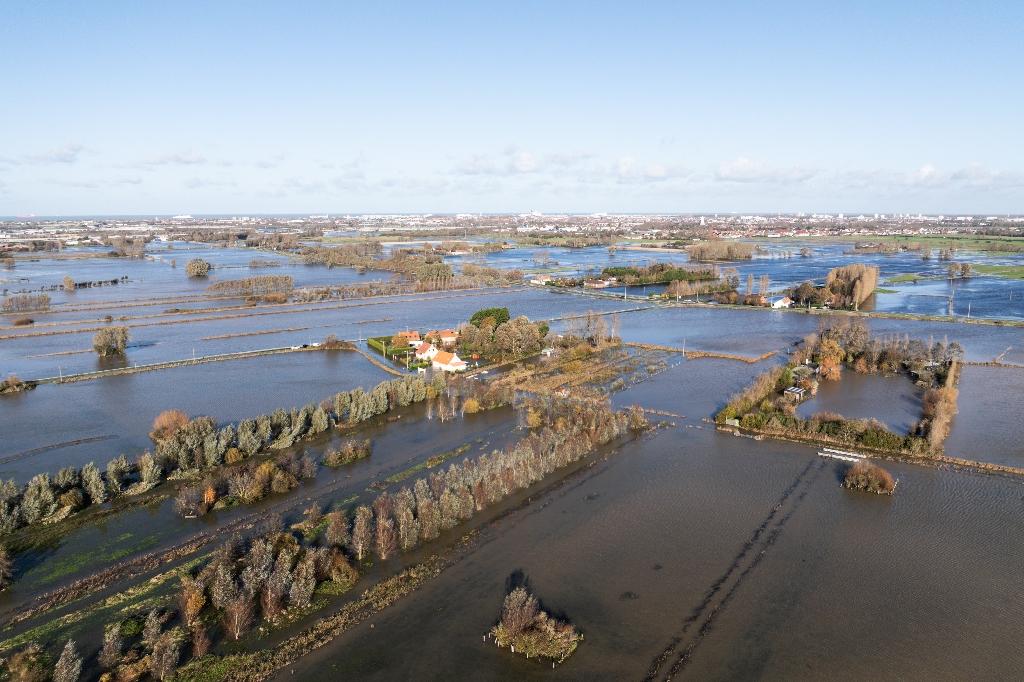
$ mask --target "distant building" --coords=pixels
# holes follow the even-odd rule
[[[439,351],[434,356],[432,360],[432,366],[434,369],[452,373],[465,371],[467,367],[466,363],[458,357],[456,353],[444,351]]]
[[[772,303],[772,308],[777,309],[790,308],[794,302],[789,296],[785,296],[777,300]]]
[[[538,275],[532,278],[529,283],[532,285],[543,286],[552,281],[553,279],[551,275],[544,274],[542,275]]]

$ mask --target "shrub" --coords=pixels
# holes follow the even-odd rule
[[[186,266],[186,273],[189,278],[199,278],[206,277],[212,267],[210,263],[200,258],[196,258],[189,261]]]
[[[13,320],[13,326],[28,326],[34,324],[34,319],[27,317],[21,317]]]
[[[189,421],[188,415],[179,410],[173,409],[171,410],[166,410],[157,415],[153,422],[152,429],[149,435],[153,441],[158,442],[165,440],[170,437]]]
[[[368,439],[362,441],[352,440],[345,441],[337,450],[329,450],[324,454],[323,463],[328,466],[335,467],[344,465],[358,460],[367,457],[371,454],[372,445],[370,440]]]
[[[845,488],[872,492],[878,494],[892,494],[896,484],[890,473],[881,467],[866,460],[862,460],[853,464],[846,473],[843,484]]]
[[[103,329],[97,332],[93,339],[93,348],[98,355],[102,357],[124,354],[129,336],[128,328],[124,326],[116,326]]]
[[[480,409],[479,403],[476,399],[471,397],[466,399],[463,403],[463,414],[473,414],[477,413]]]

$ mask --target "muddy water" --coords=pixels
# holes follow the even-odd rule
[[[963,366],[960,377],[958,402],[959,411],[953,421],[951,432],[945,443],[946,452],[954,456],[1021,467],[1024,466],[1024,441],[1021,430],[1024,417],[1024,369],[974,366]]]
[[[624,447],[605,462],[572,478],[571,483],[489,528],[472,551],[433,582],[278,675],[278,679],[640,679],[656,664],[657,679],[675,670],[676,678],[702,679],[945,678],[1015,679],[1024,673],[1024,653],[1015,643],[1024,615],[1016,599],[1016,575],[1024,553],[1016,539],[1024,530],[1024,489],[1015,481],[902,464],[887,465],[900,480],[896,497],[876,497],[839,488],[843,465],[816,458],[813,448],[771,441],[760,442],[695,428],[688,419]],[[570,618],[586,637],[577,653],[556,671],[481,642],[481,636],[496,620],[508,580],[522,574],[549,610]],[[733,375],[694,360],[625,392],[622,403],[650,402],[659,388],[664,406],[685,415],[710,411],[715,401],[706,391],[686,390],[686,374],[721,375],[723,385],[736,382],[752,367],[744,366]]]
[[[890,376],[866,375],[844,370],[841,381],[821,381],[816,395],[799,405],[797,411],[800,416],[807,418],[821,412],[837,413],[849,419],[876,419],[886,425],[891,431],[903,435],[908,434],[921,416],[920,392],[906,376]]]

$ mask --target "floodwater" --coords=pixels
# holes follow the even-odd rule
[[[213,354],[297,345],[321,340],[328,334],[350,340],[394,333],[407,328],[423,330],[456,327],[482,307],[507,306],[513,316],[524,315],[534,320],[635,307],[638,303],[592,298],[525,288],[451,292],[393,297],[383,297],[297,306],[268,306],[216,313],[121,321],[129,327],[129,347],[121,364],[145,364]],[[15,373],[23,379],[48,377],[71,373],[94,371],[119,364],[115,361],[99,359],[90,349],[95,328],[103,323],[76,323],[64,328],[71,332],[44,336],[30,336],[48,329],[40,327],[4,332],[12,337],[0,340],[0,375]],[[49,313],[44,321],[61,321],[61,313]],[[132,309],[124,310],[127,315],[138,314]]]
[[[296,452],[308,454],[317,462],[328,448],[337,446],[342,439],[355,437],[372,439],[373,451],[370,457],[339,468],[320,466],[318,476],[286,495],[270,495],[255,504],[237,506],[211,512],[200,519],[184,520],[173,511],[173,500],[123,512],[97,523],[84,525],[61,538],[50,548],[20,555],[16,567],[18,578],[10,589],[0,595],[0,616],[40,590],[48,590],[101,569],[133,553],[165,548],[196,533],[218,527],[255,513],[278,511],[283,504],[286,509],[282,514],[287,523],[299,521],[302,510],[317,500],[327,511],[333,506],[348,506],[358,495],[371,499],[376,493],[369,490],[369,484],[404,471],[432,456],[469,446],[464,456],[477,456],[483,452],[502,447],[520,436],[510,408],[502,408],[457,418],[443,423],[426,417],[427,407],[420,405],[402,410],[399,421],[387,422],[383,419],[358,426],[357,432],[333,433],[294,446]],[[402,484],[412,483],[414,476]]]
[[[958,402],[959,412],[954,418],[951,431],[944,445],[946,453],[953,456],[1019,467],[1024,467],[1024,442],[1021,431],[1024,415],[1024,369],[978,366],[963,366],[960,375]]]
[[[101,467],[121,453],[132,458],[153,446],[148,436],[154,418],[165,409],[179,409],[193,416],[211,416],[220,424],[307,404],[359,386],[369,389],[386,379],[394,378],[357,354],[349,352],[310,352],[275,355],[112,377],[60,385],[42,385],[31,391],[0,396],[4,433],[0,451],[0,478],[23,482],[39,471],[55,472],[61,467],[94,461]]]
[[[925,262],[916,251],[887,254],[854,252],[852,243],[761,240],[757,243],[762,250],[749,260],[719,263],[721,269],[734,268],[739,272],[742,290],[749,274],[757,281],[763,275],[769,278],[769,290],[777,293],[806,281],[822,284],[829,269],[855,263],[879,266],[880,272],[879,287],[896,293],[879,293],[863,307],[867,310],[943,315],[950,314],[949,295],[953,295],[952,315],[1012,319],[1024,319],[1024,281],[998,277],[982,276],[952,283],[944,279],[950,261],[940,261],[937,256]],[[655,262],[689,263],[686,251],[663,251],[639,248],[611,250],[602,246],[577,249],[532,247],[525,246],[481,255],[451,257],[445,260],[455,265],[465,260],[480,261],[494,267],[550,272],[565,276],[597,275],[607,266],[645,266]],[[1024,265],[1024,254],[994,254],[960,249],[951,262],[993,265]],[[921,275],[924,279],[915,284],[886,284],[889,278],[907,274]],[[797,254],[805,244],[813,250],[810,257],[801,257]],[[645,293],[657,293],[664,287],[648,286]],[[629,288],[630,295],[641,294],[644,288]]]
[[[0,269],[0,292],[13,293],[38,290],[42,287],[61,284],[64,276],[69,275],[78,282],[109,280],[127,276],[128,281],[111,286],[78,289],[70,294],[61,289],[47,292],[54,306],[142,297],[201,294],[215,281],[265,275],[292,275],[296,287],[334,285],[392,279],[392,272],[368,271],[361,274],[350,268],[327,268],[323,266],[308,266],[299,259],[284,254],[240,247],[223,248],[206,244],[186,242],[152,242],[147,245],[145,258],[136,259],[101,257],[79,258],[54,258],[45,253],[34,254],[35,258],[18,261],[13,270]],[[188,278],[185,272],[187,261],[200,257],[214,266],[207,278]],[[84,247],[65,250],[63,254],[106,254],[111,249],[104,247]],[[276,267],[249,267],[252,259],[276,262]]]
[[[903,435],[909,433],[921,416],[921,405],[920,392],[908,377],[902,375],[892,376],[867,375],[845,370],[840,381],[820,381],[817,394],[799,405],[797,412],[801,417],[808,418],[818,413],[825,412],[837,413],[849,419],[876,419],[886,425],[890,431]]]
[[[902,464],[885,464],[901,480],[894,498],[847,491],[838,486],[845,465],[816,457],[813,447],[770,441],[759,442],[680,424],[627,444],[607,460],[574,475],[566,485],[487,529],[467,555],[432,582],[281,672],[276,679],[641,679],[653,668],[657,679],[820,679],[824,678],[1013,679],[1024,675],[1024,651],[1016,644],[1024,613],[1014,596],[1023,545],[1009,540],[1024,532],[1024,489],[1012,480]],[[483,642],[481,637],[496,621],[508,582],[524,578],[548,610],[571,620],[586,638],[571,659],[554,670]],[[676,392],[675,409],[683,414],[698,413],[710,403],[702,392]],[[691,368],[704,372],[715,368],[691,361],[654,379],[668,393]]]

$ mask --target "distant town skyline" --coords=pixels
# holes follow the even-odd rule
[[[83,215],[449,213],[732,213],[817,212],[993,215],[1024,212],[1024,138],[1021,134],[1024,8],[1018,2],[943,2],[910,7],[881,1],[834,8],[811,2],[619,5],[575,2],[486,6],[471,3],[359,5],[215,3],[6,3],[0,10],[0,83],[6,102],[0,114],[0,215]]]

